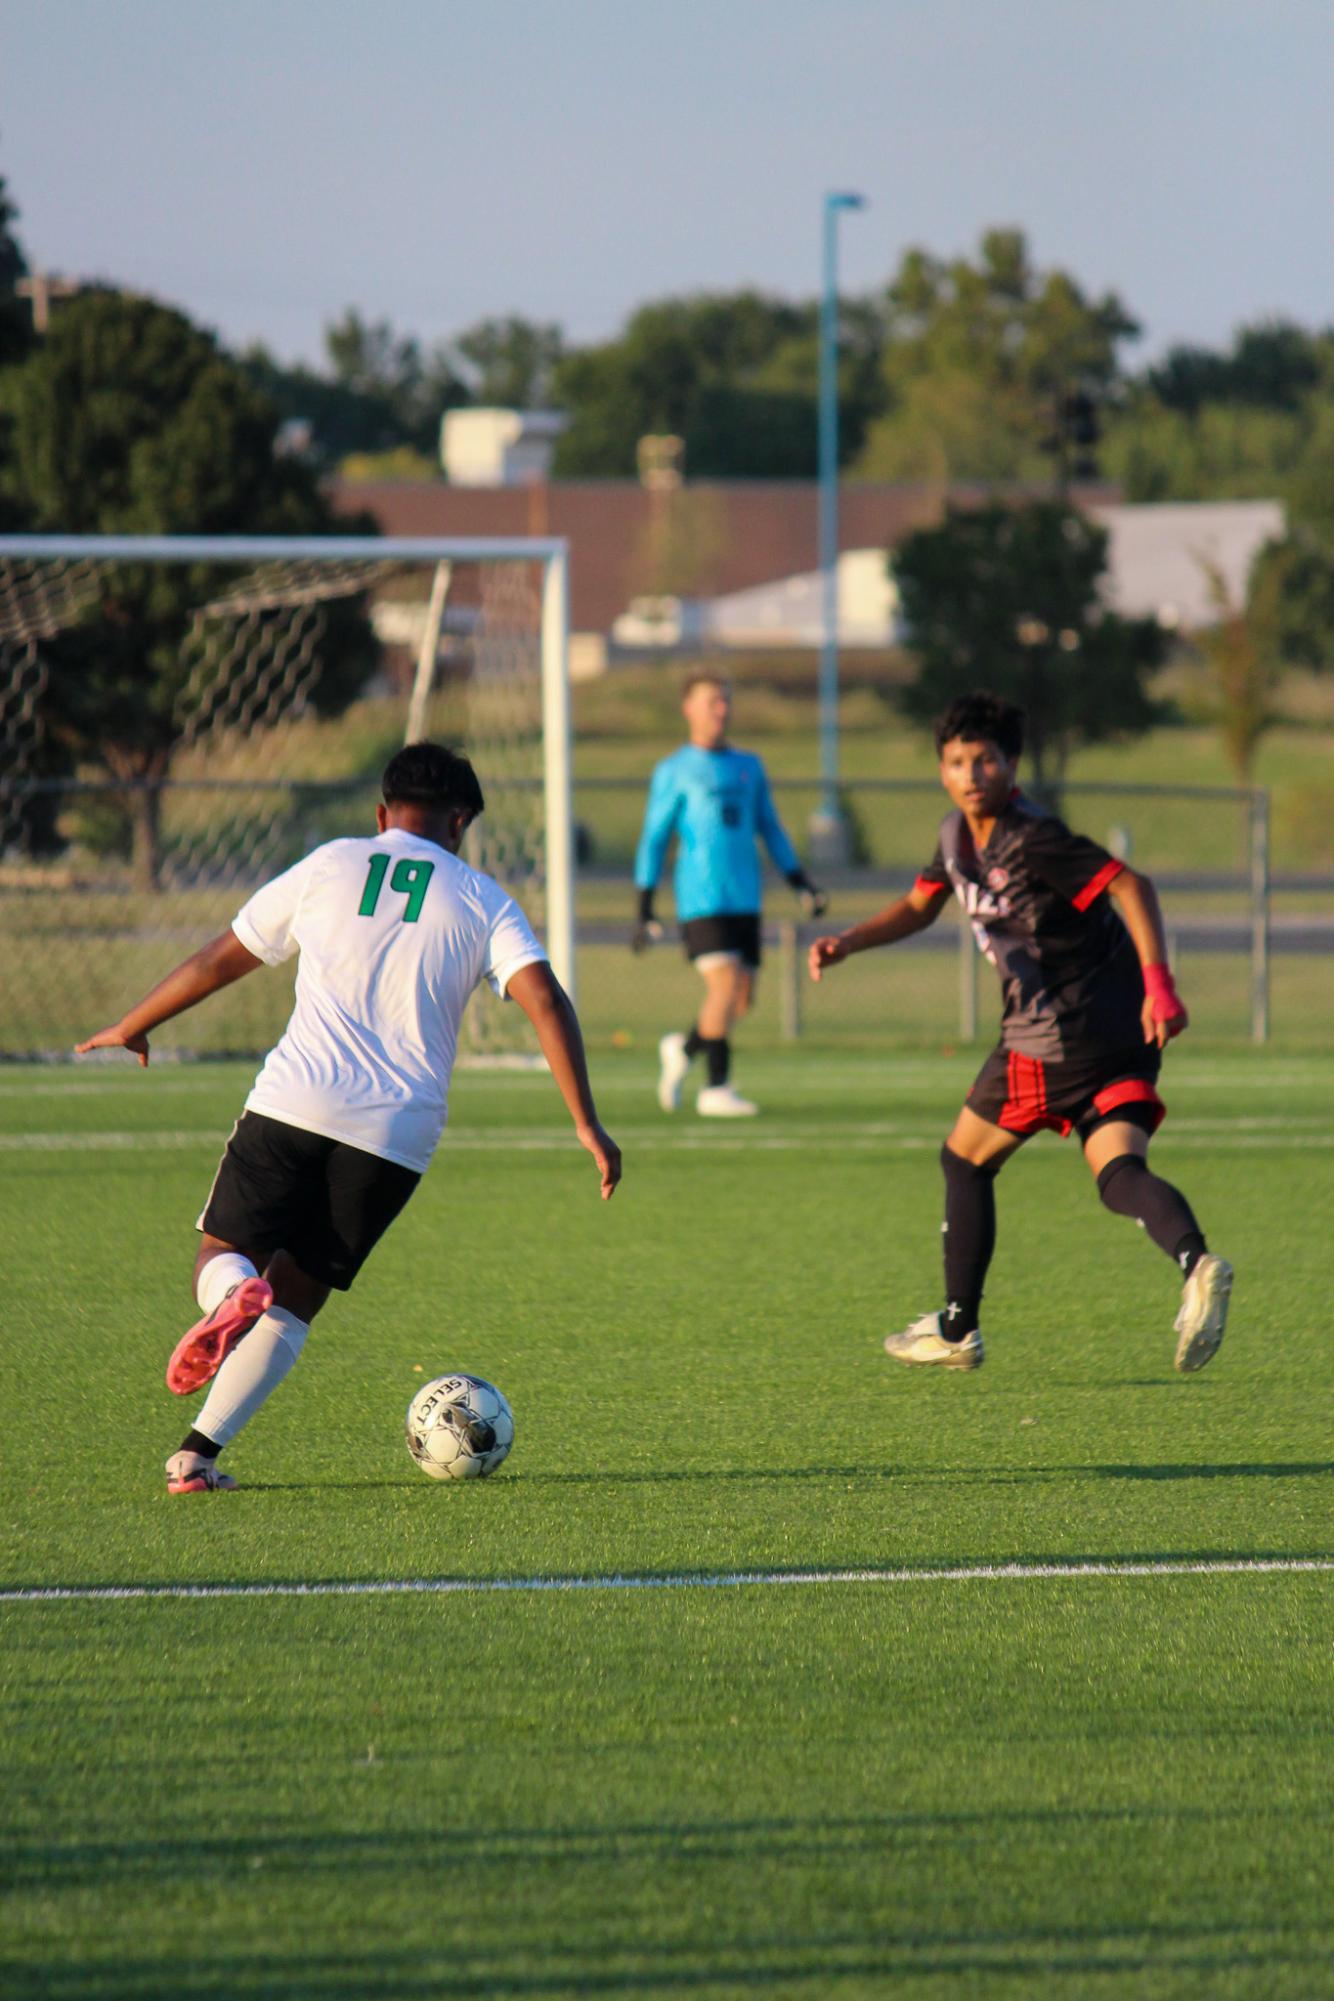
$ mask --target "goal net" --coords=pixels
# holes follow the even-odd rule
[[[532,540],[0,537],[0,1055],[61,1057],[225,925],[254,889],[323,840],[371,830],[382,765],[403,742],[429,736],[467,750],[479,773],[488,807],[469,834],[465,857],[510,888],[543,936],[562,983],[574,986],[565,544]],[[276,1040],[292,1002],[289,968],[241,982],[157,1032],[162,1051],[255,1054]],[[479,1057],[529,1050],[527,1024],[485,992],[468,1009],[467,1046]]]

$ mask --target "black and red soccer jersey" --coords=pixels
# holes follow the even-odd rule
[[[954,810],[942,823],[935,857],[918,878],[918,888],[943,895],[952,886],[972,923],[980,947],[997,968],[1003,985],[1002,1047],[1048,1061],[1091,1058],[1109,1049],[1131,1048],[1142,1039],[1143,976],[1130,935],[1104,892],[1124,866],[1096,843],[1071,831],[1017,791],[997,818],[983,850],[976,850],[964,813]]]

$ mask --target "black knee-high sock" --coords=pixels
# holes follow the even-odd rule
[[[697,1024],[693,1024],[685,1040],[684,1051],[687,1058],[692,1060],[705,1049],[705,1042],[699,1032]]]
[[[973,1165],[944,1146],[940,1156],[946,1184],[944,1239],[946,1306],[941,1326],[946,1340],[960,1340],[977,1328],[985,1278],[995,1246],[996,1222],[994,1186],[998,1168]]]
[[[1140,1156],[1125,1154],[1108,1163],[1098,1175],[1098,1191],[1103,1202],[1112,1212],[1138,1220],[1154,1242],[1178,1264],[1186,1278],[1208,1247],[1188,1202],[1175,1187],[1155,1175]]]
[[[700,1037],[700,1045],[707,1062],[709,1087],[727,1085],[730,1072],[730,1043],[726,1037],[712,1038]]]

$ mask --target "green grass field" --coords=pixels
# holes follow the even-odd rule
[[[250,1073],[233,1065],[0,1072],[3,1456],[7,1588],[452,1581],[519,1587],[430,1593],[13,1600],[0,1604],[5,1684],[1,1992],[19,1997],[274,1997],[874,1996],[1234,2000],[1334,1995],[1329,1762],[1334,1575],[1224,1566],[1334,1558],[1328,1219],[1334,1211],[1334,1059],[1323,1053],[1174,1048],[1163,1087],[1172,1113],[1154,1152],[1238,1270],[1232,1327],[1216,1363],[1193,1380],[1172,1373],[1174,1273],[1135,1229],[1104,1212],[1072,1147],[1042,1138],[1006,1171],[980,1375],[895,1369],[878,1340],[938,1296],[939,1139],[979,1056],[742,1047],[737,1078],[766,1108],[747,1130],[657,1114],[646,1044],[599,1058],[601,1108],[627,1152],[624,1188],[605,1208],[543,1076],[461,1074],[450,1138],[355,1291],[320,1318],[296,1374],[228,1455],[240,1492],[169,1501],[160,1468],[189,1418],[161,1384],[166,1355],[190,1317],[191,1226]],[[402,1414],[423,1377],[461,1366],[499,1381],[517,1411],[515,1452],[489,1483],[434,1486],[408,1460]],[[1110,1564],[1206,1567],[1116,1576]]]

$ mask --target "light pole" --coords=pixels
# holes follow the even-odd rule
[[[812,859],[817,864],[841,866],[847,859],[847,837],[838,797],[838,662],[837,639],[838,481],[838,328],[837,225],[840,212],[865,207],[864,197],[853,192],[827,192],[823,206],[823,277],[819,357],[819,559],[822,587],[822,638],[819,674],[819,721],[822,797],[810,823]]]

